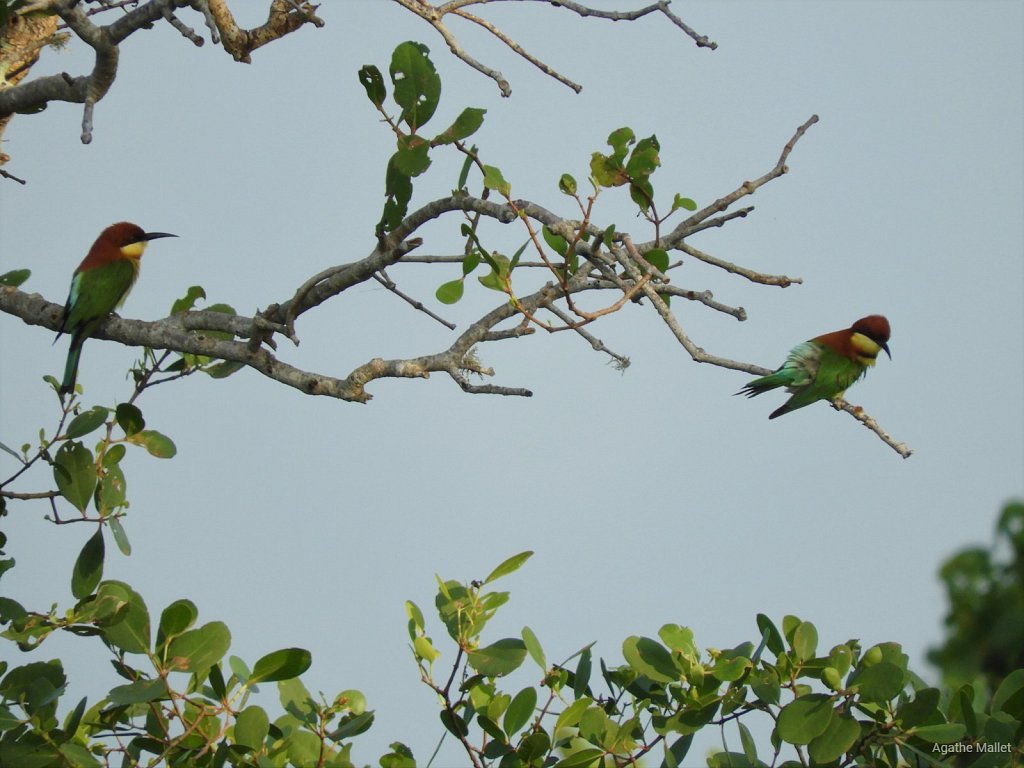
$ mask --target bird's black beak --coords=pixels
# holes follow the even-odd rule
[[[171,237],[178,237],[177,235],[169,233],[155,232],[150,233],[145,233],[141,239],[143,241],[150,241],[154,239],[164,238]]]
[[[892,360],[892,356],[887,343],[883,342],[880,346],[886,353],[889,357],[891,361]]]

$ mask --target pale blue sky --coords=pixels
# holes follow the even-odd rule
[[[250,661],[281,646],[302,645],[314,653],[310,690],[362,689],[379,718],[353,755],[372,764],[392,740],[403,740],[424,764],[440,732],[436,708],[406,649],[404,599],[419,602],[439,639],[445,631],[432,616],[434,577],[476,579],[512,553],[533,548],[536,557],[502,586],[513,594],[486,637],[493,641],[530,625],[555,660],[596,639],[596,653],[617,664],[627,634],[653,635],[667,621],[691,626],[701,646],[728,647],[755,637],[754,614],[796,614],[817,624],[824,647],[850,639],[903,642],[915,670],[934,680],[923,653],[940,640],[945,601],[935,572],[944,558],[967,543],[988,543],[1000,504],[1024,491],[1022,5],[1016,2],[676,2],[673,9],[720,48],[700,51],[666,22],[649,18],[633,25],[583,21],[543,4],[492,5],[481,12],[585,88],[579,97],[467,29],[464,45],[511,80],[512,99],[452,57],[437,34],[393,3],[368,1],[324,5],[325,30],[306,29],[255,53],[247,67],[209,45],[197,50],[164,23],[125,42],[117,82],[96,110],[94,144],[79,144],[80,108],[62,104],[12,123],[3,146],[26,187],[0,182],[0,269],[31,267],[28,289],[62,302],[71,272],[101,227],[121,218],[181,237],[153,244],[123,315],[156,320],[193,283],[245,313],[287,298],[309,275],[370,252],[392,140],[358,84],[355,71],[371,62],[386,71],[392,48],[406,38],[426,42],[445,83],[438,125],[472,105],[489,110],[476,142],[521,196],[574,216],[555,186],[561,172],[585,178],[590,154],[623,124],[662,142],[658,194],[682,193],[703,204],[772,168],[784,143],[812,113],[821,116],[790,156],[790,173],[757,191],[753,215],[692,239],[692,244],[728,261],[805,280],[785,290],[760,287],[688,260],[674,281],[748,310],[745,324],[695,305],[672,305],[694,340],[708,351],[774,368],[795,343],[878,311],[892,320],[891,352],[849,395],[917,453],[906,462],[849,417],[818,405],[769,422],[782,397],[733,398],[748,376],[692,363],[649,307],[630,307],[593,330],[634,365],[621,375],[576,337],[543,334],[480,349],[497,383],[533,389],[530,400],[465,395],[445,377],[374,383],[369,406],[301,396],[248,370],[218,383],[200,378],[155,389],[139,402],[150,425],[174,438],[180,454],[168,463],[137,454],[127,462],[132,558],[109,554],[106,575],[136,585],[155,614],[179,596],[194,599],[204,621],[224,619],[234,633],[232,652]],[[446,348],[450,334],[381,289],[367,285],[299,319],[302,346],[280,355],[303,367],[341,375],[372,357],[414,356]],[[17,446],[56,421],[55,399],[39,377],[60,371],[67,347],[48,332],[0,316],[0,440]],[[14,505],[5,526],[18,567],[4,576],[5,592],[35,608],[70,604],[70,563],[91,529],[48,525],[42,506]],[[130,393],[123,375],[136,352],[94,340],[85,346],[80,376],[88,402],[112,404]],[[53,638],[34,657],[74,656],[70,700],[100,694],[117,682],[98,644]],[[456,308],[438,308],[431,294],[458,269],[411,266],[390,271],[400,286],[464,327],[497,299],[476,285]],[[461,163],[455,156],[417,182],[414,205],[448,193]],[[597,217],[648,239],[622,192],[603,195]],[[45,57],[40,71],[82,72],[89,64],[81,45]],[[423,253],[453,252],[459,224],[429,228]],[[508,253],[519,247],[523,233],[492,226],[487,238]],[[692,752],[693,765],[720,739],[713,733]],[[50,487],[45,472],[21,490]]]

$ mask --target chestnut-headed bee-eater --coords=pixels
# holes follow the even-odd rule
[[[160,238],[177,236],[168,233],[154,232],[147,233],[139,226],[125,221],[111,225],[103,230],[73,275],[62,324],[56,338],[65,333],[72,334],[62,383],[59,391],[62,398],[74,389],[82,345],[101,322],[123,303],[138,277],[141,257],[149,241]]]
[[[884,350],[891,360],[891,354],[887,343],[890,337],[890,324],[883,315],[870,315],[856,321],[850,328],[821,335],[798,345],[791,350],[782,366],[771,374],[752,380],[737,393],[752,397],[779,387],[785,387],[792,397],[768,417],[772,419],[820,400],[832,401],[844,394],[846,389],[864,375],[869,367],[874,366],[879,352]]]

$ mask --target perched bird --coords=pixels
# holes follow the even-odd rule
[[[146,233],[140,226],[125,221],[111,225],[103,230],[73,275],[62,324],[57,339],[65,332],[72,335],[60,392],[61,397],[73,391],[75,384],[82,345],[101,322],[123,303],[139,274],[140,258],[150,240],[177,236],[159,232]]]
[[[856,321],[850,328],[825,334],[800,344],[791,350],[782,366],[771,374],[752,380],[737,393],[752,397],[773,389],[784,386],[792,396],[786,403],[769,415],[770,420],[820,400],[833,400],[844,395],[845,390],[865,374],[868,368],[875,365],[878,354],[882,349],[892,359],[887,343],[890,337],[890,324],[883,315],[870,315]]]

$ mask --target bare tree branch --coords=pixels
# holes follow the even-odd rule
[[[326,268],[303,283],[289,299],[248,317],[212,312],[184,312],[152,323],[112,317],[99,325],[94,336],[130,345],[210,357],[249,366],[272,379],[306,393],[365,403],[372,398],[366,387],[379,378],[428,378],[431,373],[445,373],[467,393],[530,396],[528,388],[470,383],[469,375],[492,377],[495,371],[479,362],[477,347],[485,343],[523,338],[539,327],[549,332],[572,330],[595,349],[609,354],[621,369],[630,362],[627,356],[608,350],[597,336],[582,328],[634,301],[649,300],[661,319],[694,361],[757,375],[771,373],[767,368],[709,353],[692,340],[668,306],[666,298],[674,295],[744,321],[745,310],[716,301],[710,292],[675,286],[670,275],[679,263],[658,270],[644,255],[664,245],[665,239],[636,244],[627,232],[610,236],[591,221],[588,207],[581,222],[567,219],[531,201],[507,199],[502,204],[464,193],[434,200],[409,213],[399,225],[382,237],[364,258]],[[526,226],[536,244],[537,223],[562,236],[580,258],[578,268],[541,262],[553,279],[522,295],[503,285],[506,300],[462,329],[446,349],[406,359],[373,359],[355,367],[345,376],[299,369],[276,355],[275,335],[284,335],[297,343],[294,320],[355,286],[374,279],[416,308],[449,328],[456,327],[401,291],[385,270],[410,264],[458,261],[465,257],[416,257],[409,254],[423,242],[415,236],[419,228],[448,214],[468,215],[502,226]],[[800,278],[761,274],[690,247],[682,239],[714,222],[717,227],[737,217],[722,214],[738,200],[786,172],[786,160],[796,142],[817,118],[811,117],[790,139],[774,169],[752,182],[746,182],[687,219],[669,235],[673,246],[705,264],[765,285],[790,285]],[[0,288],[0,311],[23,318],[26,323],[56,330],[63,320],[63,307],[9,286]],[[911,454],[858,407],[837,403],[904,456]],[[613,297],[596,310],[585,310],[571,299],[575,294],[609,294]],[[549,311],[561,324],[553,326],[538,316]],[[536,278],[536,270],[529,270],[525,279]]]
[[[108,92],[117,74],[119,59],[118,45],[129,36],[164,19],[198,47],[204,40],[174,14],[177,9],[190,8],[202,14],[215,42],[223,38],[223,46],[238,61],[249,62],[251,52],[308,24],[320,27],[325,24],[315,13],[316,7],[307,2],[297,3],[290,0],[271,0],[267,23],[251,30],[242,30],[235,24],[224,0],[148,0],[127,11],[128,3],[112,3],[101,9],[84,10],[79,0],[46,0],[20,10],[16,22],[22,28],[36,20],[21,18],[28,14],[51,13],[49,27],[41,28],[32,38],[21,39],[2,30],[6,42],[3,65],[12,57],[17,57],[19,78],[8,75],[5,87],[0,87],[0,132],[13,113],[36,111],[52,100],[84,104],[81,142],[88,144],[92,138],[94,107]],[[22,80],[24,73],[35,62],[40,48],[53,43],[57,16],[75,35],[95,51],[94,67],[89,74],[75,77],[66,73]],[[123,8],[124,13],[108,25],[99,27],[91,19],[95,12]]]
[[[654,13],[662,14],[694,40],[697,46],[714,50],[718,45],[697,33],[669,10],[670,0],[661,0],[651,5],[631,11],[599,10],[571,0],[457,0],[436,4],[423,0],[393,0],[403,7],[425,20],[442,36],[452,53],[465,63],[494,81],[505,98],[511,96],[511,87],[501,72],[480,62],[468,53],[445,23],[444,17],[450,15],[466,20],[483,28],[498,39],[517,55],[523,58],[545,74],[579,93],[583,87],[545,63],[489,21],[464,9],[470,6],[499,2],[539,2],[568,10],[583,18],[591,17],[613,21],[635,21]]]
[[[244,63],[251,63],[251,53],[258,48],[295,31],[305,24],[310,23],[318,27],[324,27],[324,22],[315,13],[317,7],[309,2],[293,3],[283,0],[272,0],[267,21],[262,26],[247,30],[241,29],[235,22],[234,18],[225,0],[204,0],[206,5],[222,39],[224,48],[238,61]]]

